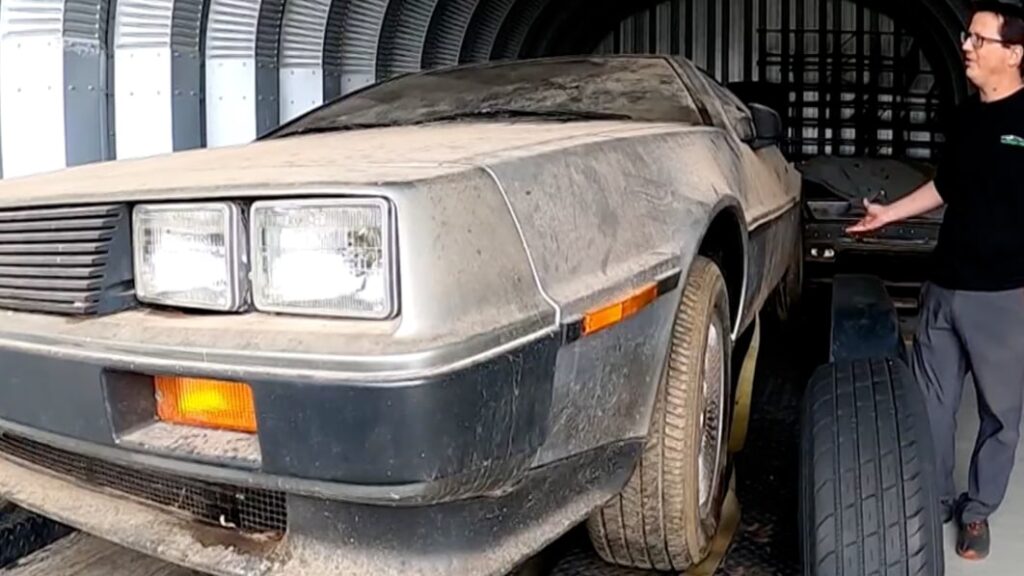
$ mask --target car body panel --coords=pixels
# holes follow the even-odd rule
[[[754,127],[740,105],[686,62],[640,57],[639,64],[662,66],[655,88],[670,93],[663,110],[655,104],[637,114],[679,114],[686,120],[537,119],[459,119],[412,126],[364,128],[309,134],[281,134],[250,144],[83,167],[0,183],[0,208],[73,204],[227,200],[244,203],[269,198],[381,196],[394,208],[399,307],[396,317],[380,321],[299,317],[263,313],[203,314],[147,306],[84,319],[0,310],[0,357],[14,367],[0,381],[0,441],[7,433],[103,461],[231,484],[284,490],[298,515],[289,518],[289,545],[301,561],[355,571],[353,551],[381,547],[401,560],[403,540],[387,532],[407,512],[409,545],[436,545],[425,566],[440,572],[461,565],[487,574],[511,566],[579,520],[622,487],[643,446],[687,273],[714,224],[733,224],[741,270],[732,270],[734,338],[750,325],[786,270],[799,234],[799,177],[775,146],[753,148],[744,142]],[[240,460],[211,435],[189,442],[146,443],[168,429],[154,430],[149,376],[157,373],[249,381],[257,404],[259,448]],[[659,295],[637,313],[596,334],[580,333],[584,314],[656,283]],[[91,522],[69,505],[0,485],[0,493],[91,527],[117,540],[128,537],[111,524]],[[464,544],[457,533],[427,534],[429,525],[456,517],[502,539],[501,553],[488,560],[486,537]],[[387,520],[360,541],[347,541],[335,528],[375,516]],[[507,524],[492,516],[497,504],[512,506]],[[312,556],[302,556],[302,540],[320,540]],[[590,95],[605,108],[616,103],[598,92]],[[157,536],[150,533],[135,542],[147,548]],[[74,405],[52,405],[60,396],[75,399]],[[544,490],[549,497],[534,499],[529,490]]]

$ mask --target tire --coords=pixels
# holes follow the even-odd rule
[[[804,403],[801,426],[800,516],[804,574],[808,576],[850,576],[868,574],[940,576],[944,573],[942,527],[933,480],[935,476],[934,454],[923,398],[907,366],[898,360],[867,360],[824,365],[812,376]]]
[[[728,436],[731,401],[729,300],[723,276],[712,260],[697,256],[684,287],[675,318],[670,348],[657,393],[651,426],[642,456],[624,490],[592,515],[587,522],[590,539],[599,556],[607,563],[635,568],[682,572],[705,558],[718,527],[728,479]],[[702,434],[702,419],[708,430],[717,432],[717,447],[708,451],[708,466],[705,505],[701,506],[699,458]],[[721,384],[706,398],[704,387],[705,351],[708,347],[714,353],[709,380]]]

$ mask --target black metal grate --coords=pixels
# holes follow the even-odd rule
[[[133,301],[133,291],[130,240],[130,225],[126,206],[120,205],[0,210],[0,308],[71,315],[95,315],[124,309]]]
[[[913,34],[914,29],[937,23],[937,14],[907,7],[909,3],[860,2],[853,0],[666,0],[625,20],[611,30],[596,50],[601,53],[654,53],[684,55],[730,88],[738,84],[780,113],[788,133],[783,150],[793,160],[821,155],[890,157],[904,159],[933,160],[943,143],[943,108],[953,102],[956,87],[945,75],[936,73],[947,62],[932,38]],[[936,37],[944,31],[935,25]]]
[[[188,514],[196,519],[220,526],[239,529],[244,532],[285,532],[287,525],[286,496],[280,492],[205,482],[184,477],[132,468],[62,450],[24,438],[6,433],[0,433],[0,452],[94,488],[108,489]]]

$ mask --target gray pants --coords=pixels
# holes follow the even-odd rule
[[[1024,394],[1024,290],[985,293],[947,290],[934,285],[926,285],[922,293],[920,322],[911,360],[912,370],[925,395],[936,450],[939,493],[945,504],[952,503],[956,497],[954,484],[956,420],[967,372],[973,375],[977,392],[980,425],[969,469],[969,486],[962,516],[964,522],[983,520],[989,517],[1003,501],[1015,460]]]

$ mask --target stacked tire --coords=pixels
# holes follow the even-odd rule
[[[934,455],[923,398],[907,366],[896,358],[832,363],[817,369],[805,394],[802,423],[800,506],[804,574],[810,576],[858,576],[872,574],[919,576],[941,576],[944,572],[942,530],[936,490]]]

